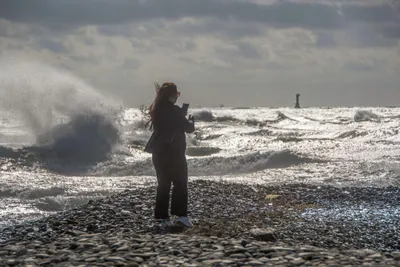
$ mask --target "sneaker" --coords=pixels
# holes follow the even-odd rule
[[[158,220],[158,222],[160,226],[160,228],[165,229],[173,225],[173,222],[169,219],[160,219],[162,220]]]
[[[176,222],[178,223],[178,222],[182,224],[186,227],[191,228],[194,226],[188,217],[181,216],[183,217],[179,217]]]

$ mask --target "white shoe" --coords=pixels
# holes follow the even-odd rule
[[[179,217],[176,222],[180,222],[181,223],[185,226],[189,228],[192,228],[194,226],[188,217],[181,216],[183,217]]]
[[[173,222],[169,219],[161,219],[163,220],[158,220],[160,227],[160,228],[165,229],[173,225]]]

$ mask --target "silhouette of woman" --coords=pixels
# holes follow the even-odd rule
[[[186,133],[191,133],[195,131],[194,122],[194,118],[191,116],[187,119],[182,109],[175,104],[180,95],[176,85],[171,82],[167,82],[160,86],[156,83],[156,96],[152,104],[149,109],[151,128],[153,129],[153,133],[145,148],[146,151],[152,153],[152,159],[156,172],[158,184],[157,188],[156,203],[154,214],[155,218],[161,222],[162,227],[166,227],[172,224],[168,213],[169,205],[169,193],[171,188],[171,184],[173,185],[171,201],[171,214],[178,217],[176,222],[182,224],[187,227],[193,227],[193,225],[188,217],[188,176],[187,163],[185,154],[186,148]]]

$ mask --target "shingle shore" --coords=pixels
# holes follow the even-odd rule
[[[105,266],[145,265],[152,266],[166,265],[173,266],[200,266],[204,265],[227,266],[358,266],[362,265],[377,266],[400,266],[399,239],[400,219],[398,213],[386,214],[384,209],[395,210],[399,208],[400,198],[399,189],[395,187],[381,188],[345,188],[321,187],[309,185],[253,186],[205,181],[190,182],[190,205],[191,215],[196,227],[179,233],[166,233],[153,224],[152,218],[155,187],[137,188],[108,197],[90,202],[82,206],[41,219],[1,230],[0,237],[8,240],[0,244],[0,266],[10,265]],[[271,242],[259,241],[260,236],[251,235],[254,228],[261,228],[272,233]],[[352,211],[350,215],[342,216],[345,209]]]

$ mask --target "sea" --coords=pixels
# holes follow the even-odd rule
[[[145,118],[140,108],[127,108],[110,96],[102,94],[88,83],[64,70],[36,62],[3,63],[0,68],[0,228],[39,218],[83,204],[92,199],[99,198],[138,186],[155,186],[155,174],[150,155],[142,150],[151,133],[145,126]],[[400,107],[305,107],[298,109],[287,107],[213,107],[189,108],[189,113],[196,117],[196,133],[187,135],[187,152],[190,180],[202,179],[235,183],[272,185],[294,183],[302,183],[343,187],[379,187],[400,185]]]

